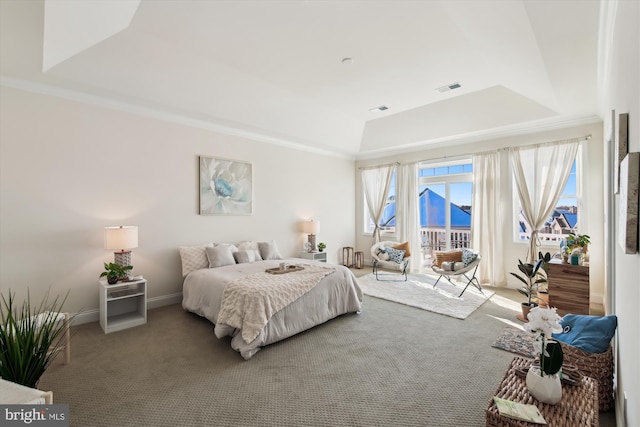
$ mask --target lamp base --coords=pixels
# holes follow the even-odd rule
[[[310,245],[310,249],[309,252],[315,252],[316,250],[316,235],[314,234],[309,234],[308,237],[308,241]]]
[[[114,252],[114,263],[122,267],[130,266],[131,264],[131,251],[121,251],[119,252]]]

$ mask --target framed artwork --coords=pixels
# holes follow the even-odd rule
[[[620,187],[619,216],[619,233],[618,237],[619,243],[626,254],[635,254],[638,250],[638,221],[639,199],[640,171],[640,153],[634,152],[626,155],[620,166]]]
[[[252,173],[252,164],[247,162],[203,156],[199,156],[199,215],[251,215],[253,211],[252,184],[253,180]]]
[[[615,146],[616,153],[615,158],[615,171],[616,175],[615,186],[615,193],[618,195],[621,183],[620,165],[628,152],[628,113],[619,114],[618,123],[618,133]],[[615,114],[612,110],[612,118],[615,123]],[[615,133],[615,129],[611,130]]]

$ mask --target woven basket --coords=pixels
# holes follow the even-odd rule
[[[582,375],[590,377],[596,380],[598,384],[598,398],[600,411],[607,411],[613,408],[615,404],[613,393],[613,357],[611,345],[604,353],[591,353],[560,341],[561,346],[564,354],[564,362],[576,366]]]

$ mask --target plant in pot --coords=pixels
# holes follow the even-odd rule
[[[571,233],[561,242],[561,246],[563,250],[563,260],[568,263],[568,259],[574,251],[575,249],[579,249],[581,253],[586,255],[588,250],[588,246],[590,243],[590,235]]]
[[[39,305],[32,305],[29,292],[27,290],[27,299],[20,305],[16,303],[15,293],[9,290],[8,294],[0,293],[0,377],[6,380],[29,387],[35,388],[42,375],[65,345],[65,333],[67,326],[76,315],[61,321],[57,318],[68,295],[63,298],[57,297],[50,301],[48,293]]]
[[[538,284],[537,295],[540,307],[548,307],[549,300],[548,289],[546,282]],[[548,272],[548,264],[553,256],[548,252],[544,254],[539,251],[538,258],[543,261],[542,269],[544,270],[546,277]]]
[[[519,259],[519,263],[518,268],[523,275],[511,272],[511,274],[523,283],[523,286],[516,291],[527,297],[527,302],[521,303],[522,311],[522,317],[518,316],[520,320],[527,322],[527,316],[531,308],[536,307],[538,304],[532,300],[538,299],[537,292],[540,284],[548,282],[545,276],[540,274],[540,270],[543,266],[545,262],[544,259],[537,259],[534,264],[524,263]]]
[[[107,276],[107,282],[110,284],[116,284],[120,280],[128,278],[128,272],[133,269],[133,266],[121,266],[117,264],[113,263],[104,263],[105,271],[101,272],[100,278]]]
[[[321,241],[318,245],[318,248],[320,252],[324,252],[322,251],[326,248],[326,244],[322,242]]]

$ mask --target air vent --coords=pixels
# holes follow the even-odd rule
[[[386,106],[384,105],[369,109],[370,112],[379,112],[384,111],[390,109]]]
[[[437,88],[436,91],[442,93],[455,89],[460,88],[461,86],[459,82],[456,82],[451,84]]]

